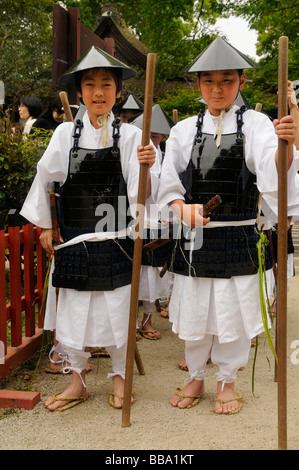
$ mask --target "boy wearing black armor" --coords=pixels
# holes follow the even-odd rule
[[[43,228],[40,240],[44,249],[53,255],[51,215],[47,185],[55,183],[55,191],[58,195],[58,214],[62,244],[58,246],[54,272],[52,278],[54,286],[59,288],[56,320],[48,319],[46,313],[45,329],[52,329],[51,324],[56,326],[56,338],[66,354],[64,366],[64,372],[72,371],[72,383],[66,390],[47,399],[45,405],[50,411],[62,410],[82,402],[88,397],[85,381],[85,369],[88,356],[87,348],[106,347],[112,359],[112,372],[113,390],[108,401],[114,408],[121,408],[123,395],[131,282],[133,241],[129,234],[128,224],[134,214],[130,213],[129,206],[137,202],[139,163],[147,163],[150,168],[155,161],[156,152],[152,144],[145,147],[140,146],[142,134],[138,128],[125,124],[120,125],[120,121],[115,119],[111,110],[120,94],[122,81],[135,75],[135,71],[96,47],[92,47],[60,80],[63,84],[76,84],[78,93],[87,109],[82,119],[74,123],[63,123],[55,131],[50,143],[37,167],[37,174],[22,209],[22,215],[31,222]],[[150,170],[148,176],[148,194],[150,194]]]
[[[293,160],[295,126],[292,118],[287,116],[273,124],[265,115],[251,110],[239,109],[234,103],[239,91],[243,89],[246,79],[242,69],[253,67],[253,63],[218,36],[193,62],[187,71],[198,73],[197,84],[208,107],[205,114],[185,119],[172,128],[168,141],[160,179],[158,201],[162,219],[168,206],[177,214],[182,223],[177,224],[179,233],[175,236],[172,258],[169,269],[175,273],[172,298],[170,304],[170,320],[173,324],[173,330],[185,343],[185,355],[189,373],[187,384],[183,390],[177,388],[170,400],[171,405],[180,408],[188,408],[197,404],[204,391],[204,381],[208,359],[218,366],[215,412],[227,414],[238,412],[241,406],[241,397],[233,390],[238,369],[247,364],[252,339],[264,330],[260,308],[255,222],[258,208],[258,192],[267,193],[277,190],[277,170],[276,166],[277,136],[288,140],[288,183],[290,198],[294,195],[295,175]],[[207,218],[203,218],[200,213],[201,207],[216,194],[220,195],[223,203]]]

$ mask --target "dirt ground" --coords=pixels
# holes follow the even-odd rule
[[[135,365],[133,383],[135,402],[131,408],[130,426],[122,428],[122,412],[109,406],[108,399],[111,383],[106,377],[110,369],[110,358],[90,358],[93,368],[86,378],[90,397],[85,403],[63,412],[50,412],[42,405],[47,396],[64,389],[72,377],[46,374],[44,370],[48,360],[44,358],[38,370],[32,389],[41,393],[41,400],[32,411],[21,410],[1,417],[0,422],[0,450],[101,450],[105,452],[126,450],[132,452],[138,450],[157,451],[186,450],[195,452],[201,450],[278,450],[278,407],[277,384],[274,380],[274,359],[264,338],[260,336],[253,394],[252,389],[252,368],[255,347],[251,349],[250,360],[246,368],[239,372],[236,387],[244,397],[243,408],[239,414],[228,416],[216,415],[213,411],[216,386],[214,365],[209,364],[206,380],[206,393],[198,405],[190,409],[181,410],[170,405],[169,399],[175,388],[182,385],[188,374],[178,368],[177,363],[184,354],[184,344],[172,333],[170,323],[157,313],[153,322],[161,330],[162,338],[157,341],[143,339],[137,343],[145,370],[145,375],[140,375]],[[299,274],[291,279],[288,297],[287,346],[287,449],[296,451],[299,447],[298,423],[299,419],[299,323],[298,319],[299,289]],[[26,369],[18,372],[18,382],[26,381]],[[11,386],[9,381],[4,388]]]

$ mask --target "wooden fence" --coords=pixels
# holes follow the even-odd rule
[[[20,230],[20,216],[16,210],[10,210],[8,217],[8,233],[4,232],[4,223],[2,214],[0,214],[0,380],[6,376],[17,367],[28,359],[38,351],[42,345],[43,329],[43,312],[44,308],[43,293],[48,259],[39,242],[40,229],[27,222]]]

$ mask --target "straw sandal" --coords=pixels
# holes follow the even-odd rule
[[[94,349],[90,352],[91,356],[92,357],[110,357],[110,356],[105,347],[99,347]]]
[[[232,414],[236,414],[240,412],[242,408],[242,402],[243,398],[241,394],[238,392],[236,392],[235,397],[231,399],[227,400],[221,400],[216,397],[215,396],[215,401],[219,403],[223,411],[223,405],[230,402],[237,400],[239,405],[238,408],[227,413],[216,413],[215,409],[214,412],[217,414],[228,414],[228,415]]]
[[[161,309],[159,313],[160,313],[160,316],[166,319],[170,318],[169,317],[169,312],[168,307],[164,308],[166,307],[160,307]]]
[[[58,398],[58,395],[63,392],[59,392],[51,397],[52,399],[51,403],[47,405],[45,405],[48,410],[51,411],[65,411],[65,410],[73,407],[85,401],[89,398],[89,394],[83,397],[72,397]],[[48,406],[53,404],[58,401],[68,401],[68,403],[59,407],[54,410],[49,410]]]
[[[176,388],[175,390],[175,394],[180,397],[181,401],[186,398],[193,398],[193,401],[188,405],[184,408],[181,409],[183,409],[187,408],[187,409],[191,408],[195,406],[199,403],[200,399],[201,398],[203,394],[195,395],[187,395],[183,394],[181,388]]]
[[[109,403],[113,408],[118,409],[122,409],[124,397],[119,395],[116,393],[112,391],[111,390],[109,397]],[[120,401],[122,406],[120,407],[115,406],[114,396],[115,397],[117,397]],[[132,399],[133,397],[133,391],[132,393]],[[133,402],[132,403],[133,405]]]
[[[149,330],[142,330],[140,329],[138,330],[141,336],[147,339],[152,340],[157,340],[161,338],[161,336],[151,336],[148,334],[154,334],[158,331],[157,329]]]

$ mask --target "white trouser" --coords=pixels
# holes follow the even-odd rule
[[[185,346],[185,357],[189,372],[189,379],[186,381],[189,382],[194,379],[199,380],[203,380],[206,372],[206,365],[209,358],[211,358],[212,363],[218,366],[219,370],[214,374],[217,376],[217,380],[226,383],[234,382],[236,378],[238,369],[245,366],[247,364],[251,345],[251,341],[247,337],[243,337],[231,342],[220,344],[217,336],[211,335],[206,335],[203,340],[190,341],[186,341]]]
[[[155,302],[145,301],[144,300],[142,301],[143,307],[143,313],[146,315],[151,315],[155,310]]]
[[[83,350],[79,350],[69,347],[65,345],[62,345],[63,350],[65,355],[63,359],[63,372],[67,373],[68,372],[73,371],[79,374],[82,380],[82,383],[85,385],[81,375],[81,372],[86,369],[87,362],[89,357],[90,357],[90,353]],[[112,377],[116,375],[120,375],[124,380],[125,376],[126,356],[126,343],[122,347],[118,348],[115,346],[106,346],[107,351],[111,357],[112,361],[112,371],[114,372],[108,374],[108,378]]]

